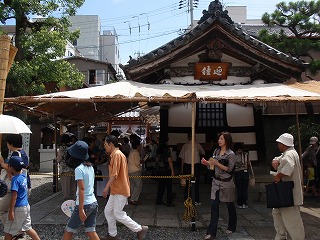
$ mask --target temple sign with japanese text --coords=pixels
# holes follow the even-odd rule
[[[194,77],[195,79],[204,80],[218,80],[227,79],[229,63],[196,63],[195,66]]]

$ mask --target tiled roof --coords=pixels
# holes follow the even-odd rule
[[[277,50],[253,37],[250,35],[255,35],[251,32],[247,33],[245,27],[239,27],[235,26],[229,16],[222,11],[222,8],[220,9],[215,8],[215,6],[211,6],[212,3],[219,4],[219,1],[213,1],[209,7],[209,11],[205,11],[204,15],[195,27],[184,34],[176,38],[169,42],[137,59],[129,59],[129,64],[122,67],[125,70],[141,64],[143,64],[154,61],[166,55],[184,45],[186,45],[194,39],[199,37],[203,32],[211,27],[216,23],[220,23],[231,33],[235,33],[238,37],[243,39],[256,48],[257,46],[262,51],[274,56],[285,61],[293,63],[299,65],[303,64],[302,60],[290,56],[284,53]],[[212,8],[210,11],[210,7]],[[253,29],[249,30],[253,31]]]
[[[278,34],[281,32],[279,31],[284,31],[284,34],[288,37],[295,37],[295,36],[288,28],[277,26],[273,26],[271,27],[264,24],[241,24],[243,25],[238,25],[238,29],[239,28],[243,29],[246,33],[254,37],[258,37],[260,31],[264,29],[266,29],[269,33],[270,34]],[[313,33],[312,36],[305,36],[309,38],[311,37],[318,38],[320,38],[320,34]],[[301,33],[302,31],[303,30],[298,30],[298,33]]]

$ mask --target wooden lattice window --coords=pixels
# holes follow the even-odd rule
[[[225,104],[221,103],[199,103],[197,107],[197,116],[198,126],[201,127],[221,127],[225,126],[226,118],[226,111]]]

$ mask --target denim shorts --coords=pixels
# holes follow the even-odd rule
[[[95,232],[96,224],[96,219],[98,211],[98,204],[99,203],[95,202],[94,203],[86,205],[84,205],[84,210],[87,217],[85,221],[84,222],[84,228],[85,232]],[[66,231],[69,232],[76,233],[78,228],[81,226],[82,222],[80,219],[79,214],[79,205],[76,205],[76,206],[68,222],[66,227]]]

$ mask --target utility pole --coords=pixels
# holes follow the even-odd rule
[[[189,12],[190,14],[190,20],[191,22],[190,25],[192,29],[194,25],[193,22],[193,14],[194,8],[197,8],[198,6],[199,0],[180,0],[179,3],[179,9],[182,9],[183,7],[187,7],[188,14]]]
[[[189,0],[190,12],[190,17],[191,25],[190,23],[191,27],[192,29],[193,27],[193,8],[194,10],[193,5],[193,0]]]

